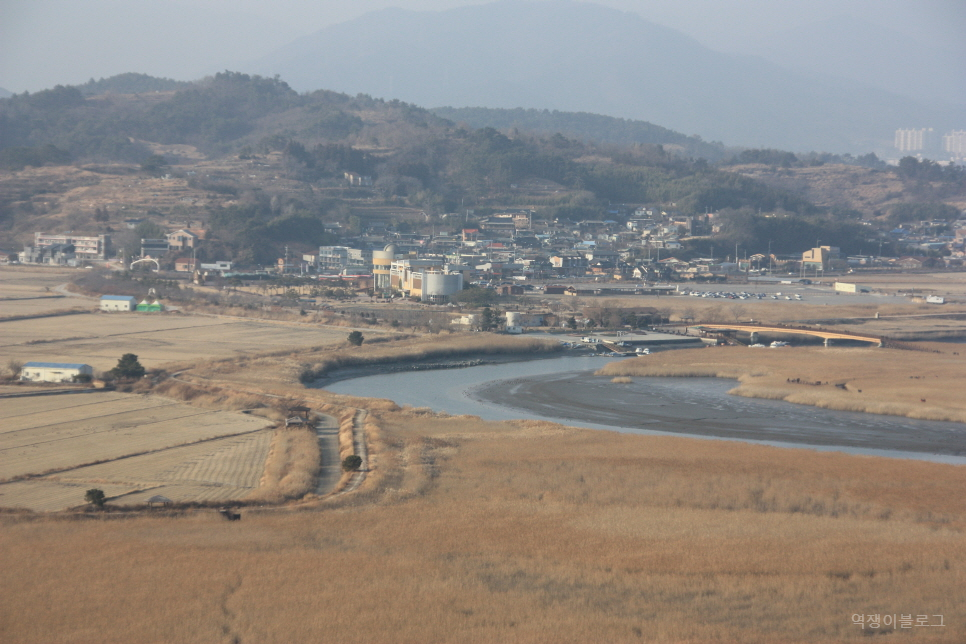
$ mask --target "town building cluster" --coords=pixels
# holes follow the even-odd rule
[[[837,247],[816,245],[798,255],[754,254],[723,246],[706,257],[679,259],[683,238],[712,237],[719,231],[718,217],[713,213],[693,217],[647,207],[612,210],[614,218],[574,222],[539,220],[533,211],[524,209],[500,211],[478,220],[472,227],[457,226],[445,232],[407,233],[391,231],[383,221],[375,220],[360,234],[342,237],[340,245],[325,245],[312,252],[296,252],[288,248],[273,267],[243,267],[226,260],[202,262],[195,259],[196,251],[206,244],[206,229],[185,227],[157,239],[140,239],[140,256],[132,264],[172,259],[175,271],[193,273],[197,282],[212,274],[243,279],[262,279],[275,275],[294,275],[322,280],[336,279],[386,295],[394,293],[432,303],[440,303],[469,285],[482,285],[510,293],[521,292],[526,281],[579,281],[652,283],[726,281],[728,274],[799,274],[803,277],[854,267],[892,265],[903,269],[963,265],[966,221],[906,223],[888,233],[890,238],[923,254],[884,260],[880,253],[843,257]],[[22,262],[76,265],[81,261],[106,260],[112,253],[110,236],[53,235],[40,232],[20,256]]]

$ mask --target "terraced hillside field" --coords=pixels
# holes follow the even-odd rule
[[[239,499],[259,485],[272,434],[267,420],[239,413],[199,409],[159,397],[104,392],[0,398],[0,506],[52,511],[83,504],[85,490],[96,487],[103,490],[112,503],[141,503],[154,494],[161,494],[177,502]]]

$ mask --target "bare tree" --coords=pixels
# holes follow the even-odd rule
[[[672,308],[665,306],[663,307],[657,307],[656,311],[661,323],[665,323],[670,321],[670,317],[672,313]]]
[[[599,304],[595,303],[595,304],[585,307],[583,311],[584,316],[593,321],[597,327],[601,327],[605,326],[605,322],[604,317],[605,311]]]
[[[734,317],[736,323],[740,322],[740,318],[743,316],[747,309],[743,304],[735,302],[729,306],[729,310]]]
[[[24,363],[20,360],[14,358],[7,361],[7,367],[10,373],[11,377],[15,378],[19,377],[23,367]]]

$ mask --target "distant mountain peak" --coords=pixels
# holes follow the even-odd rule
[[[499,0],[491,4],[470,5],[439,11],[383,9],[304,37],[252,64],[252,71],[268,76],[278,73],[300,91],[325,88],[352,94],[361,93],[430,106],[554,109],[571,112],[588,112],[651,122],[678,131],[733,145],[838,152],[881,151],[891,145],[894,129],[930,119],[932,127],[939,127],[940,115],[898,95],[782,68],[757,57],[717,53],[678,31],[650,22],[638,15],[586,2],[535,2],[524,0]]]

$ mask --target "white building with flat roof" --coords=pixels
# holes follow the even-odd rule
[[[74,382],[81,376],[93,377],[93,368],[86,364],[64,363],[32,362],[28,362],[21,368],[20,381],[65,383]]]
[[[113,312],[122,311],[127,312],[134,311],[137,305],[137,301],[135,297],[131,296],[109,295],[103,295],[100,299],[100,311]]]
[[[74,251],[78,259],[93,260],[106,260],[111,250],[110,236],[106,234],[86,236],[75,235],[71,233],[61,234],[49,234],[41,232],[35,232],[34,241],[34,246],[39,249],[57,245],[74,246]]]

